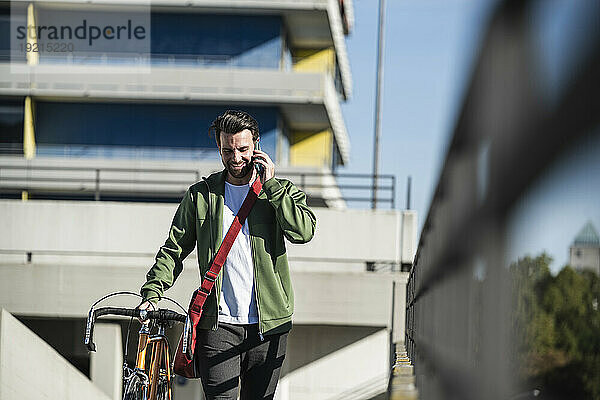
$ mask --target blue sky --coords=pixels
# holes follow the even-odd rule
[[[600,146],[600,129],[576,143],[550,168],[539,179],[522,197],[509,217],[509,227],[507,232],[508,244],[507,255],[510,261],[515,261],[527,254],[537,257],[543,250],[555,258],[550,267],[554,274],[569,262],[569,246],[587,221],[591,221],[597,231],[600,226]]]
[[[380,148],[380,173],[397,175],[396,203],[398,208],[405,208],[407,176],[412,176],[412,193],[411,208],[417,211],[420,231],[435,187],[450,135],[462,101],[463,91],[468,79],[492,2],[488,0],[387,0],[386,7],[383,95]],[[341,171],[372,173],[374,129],[374,107],[376,72],[376,54],[378,11],[376,0],[354,0],[355,18],[354,28],[347,40],[347,44],[354,82],[352,99],[342,106],[352,146],[349,165]]]

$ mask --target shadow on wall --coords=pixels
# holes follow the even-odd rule
[[[382,327],[333,326],[315,325],[295,325],[290,333],[288,340],[288,349],[281,376],[284,376],[313,362],[332,354],[369,336],[383,329]]]

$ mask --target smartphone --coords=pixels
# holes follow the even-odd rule
[[[264,166],[260,164],[256,163],[254,163],[255,168],[261,179],[263,178],[264,170]],[[257,141],[255,147],[256,150],[261,150],[260,147],[260,143],[261,142]]]

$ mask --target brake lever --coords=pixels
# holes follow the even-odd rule
[[[84,343],[89,351],[94,352],[96,351],[96,346],[93,342],[93,334],[94,314],[94,310],[95,309],[91,308],[88,314],[86,325],[86,327]]]

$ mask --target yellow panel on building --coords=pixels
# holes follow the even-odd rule
[[[35,117],[34,106],[33,101],[30,96],[25,97],[24,110],[24,120],[23,141],[23,145],[24,157],[27,159],[31,159],[35,157],[36,153],[35,130],[34,115]]]
[[[292,132],[291,136],[290,155],[290,164],[297,166],[304,166],[327,167],[331,166],[332,158],[333,133],[330,129],[317,132]]]
[[[294,51],[294,70],[308,72],[323,72],[333,74],[335,70],[335,52],[331,47],[326,49],[312,50],[303,49]]]

